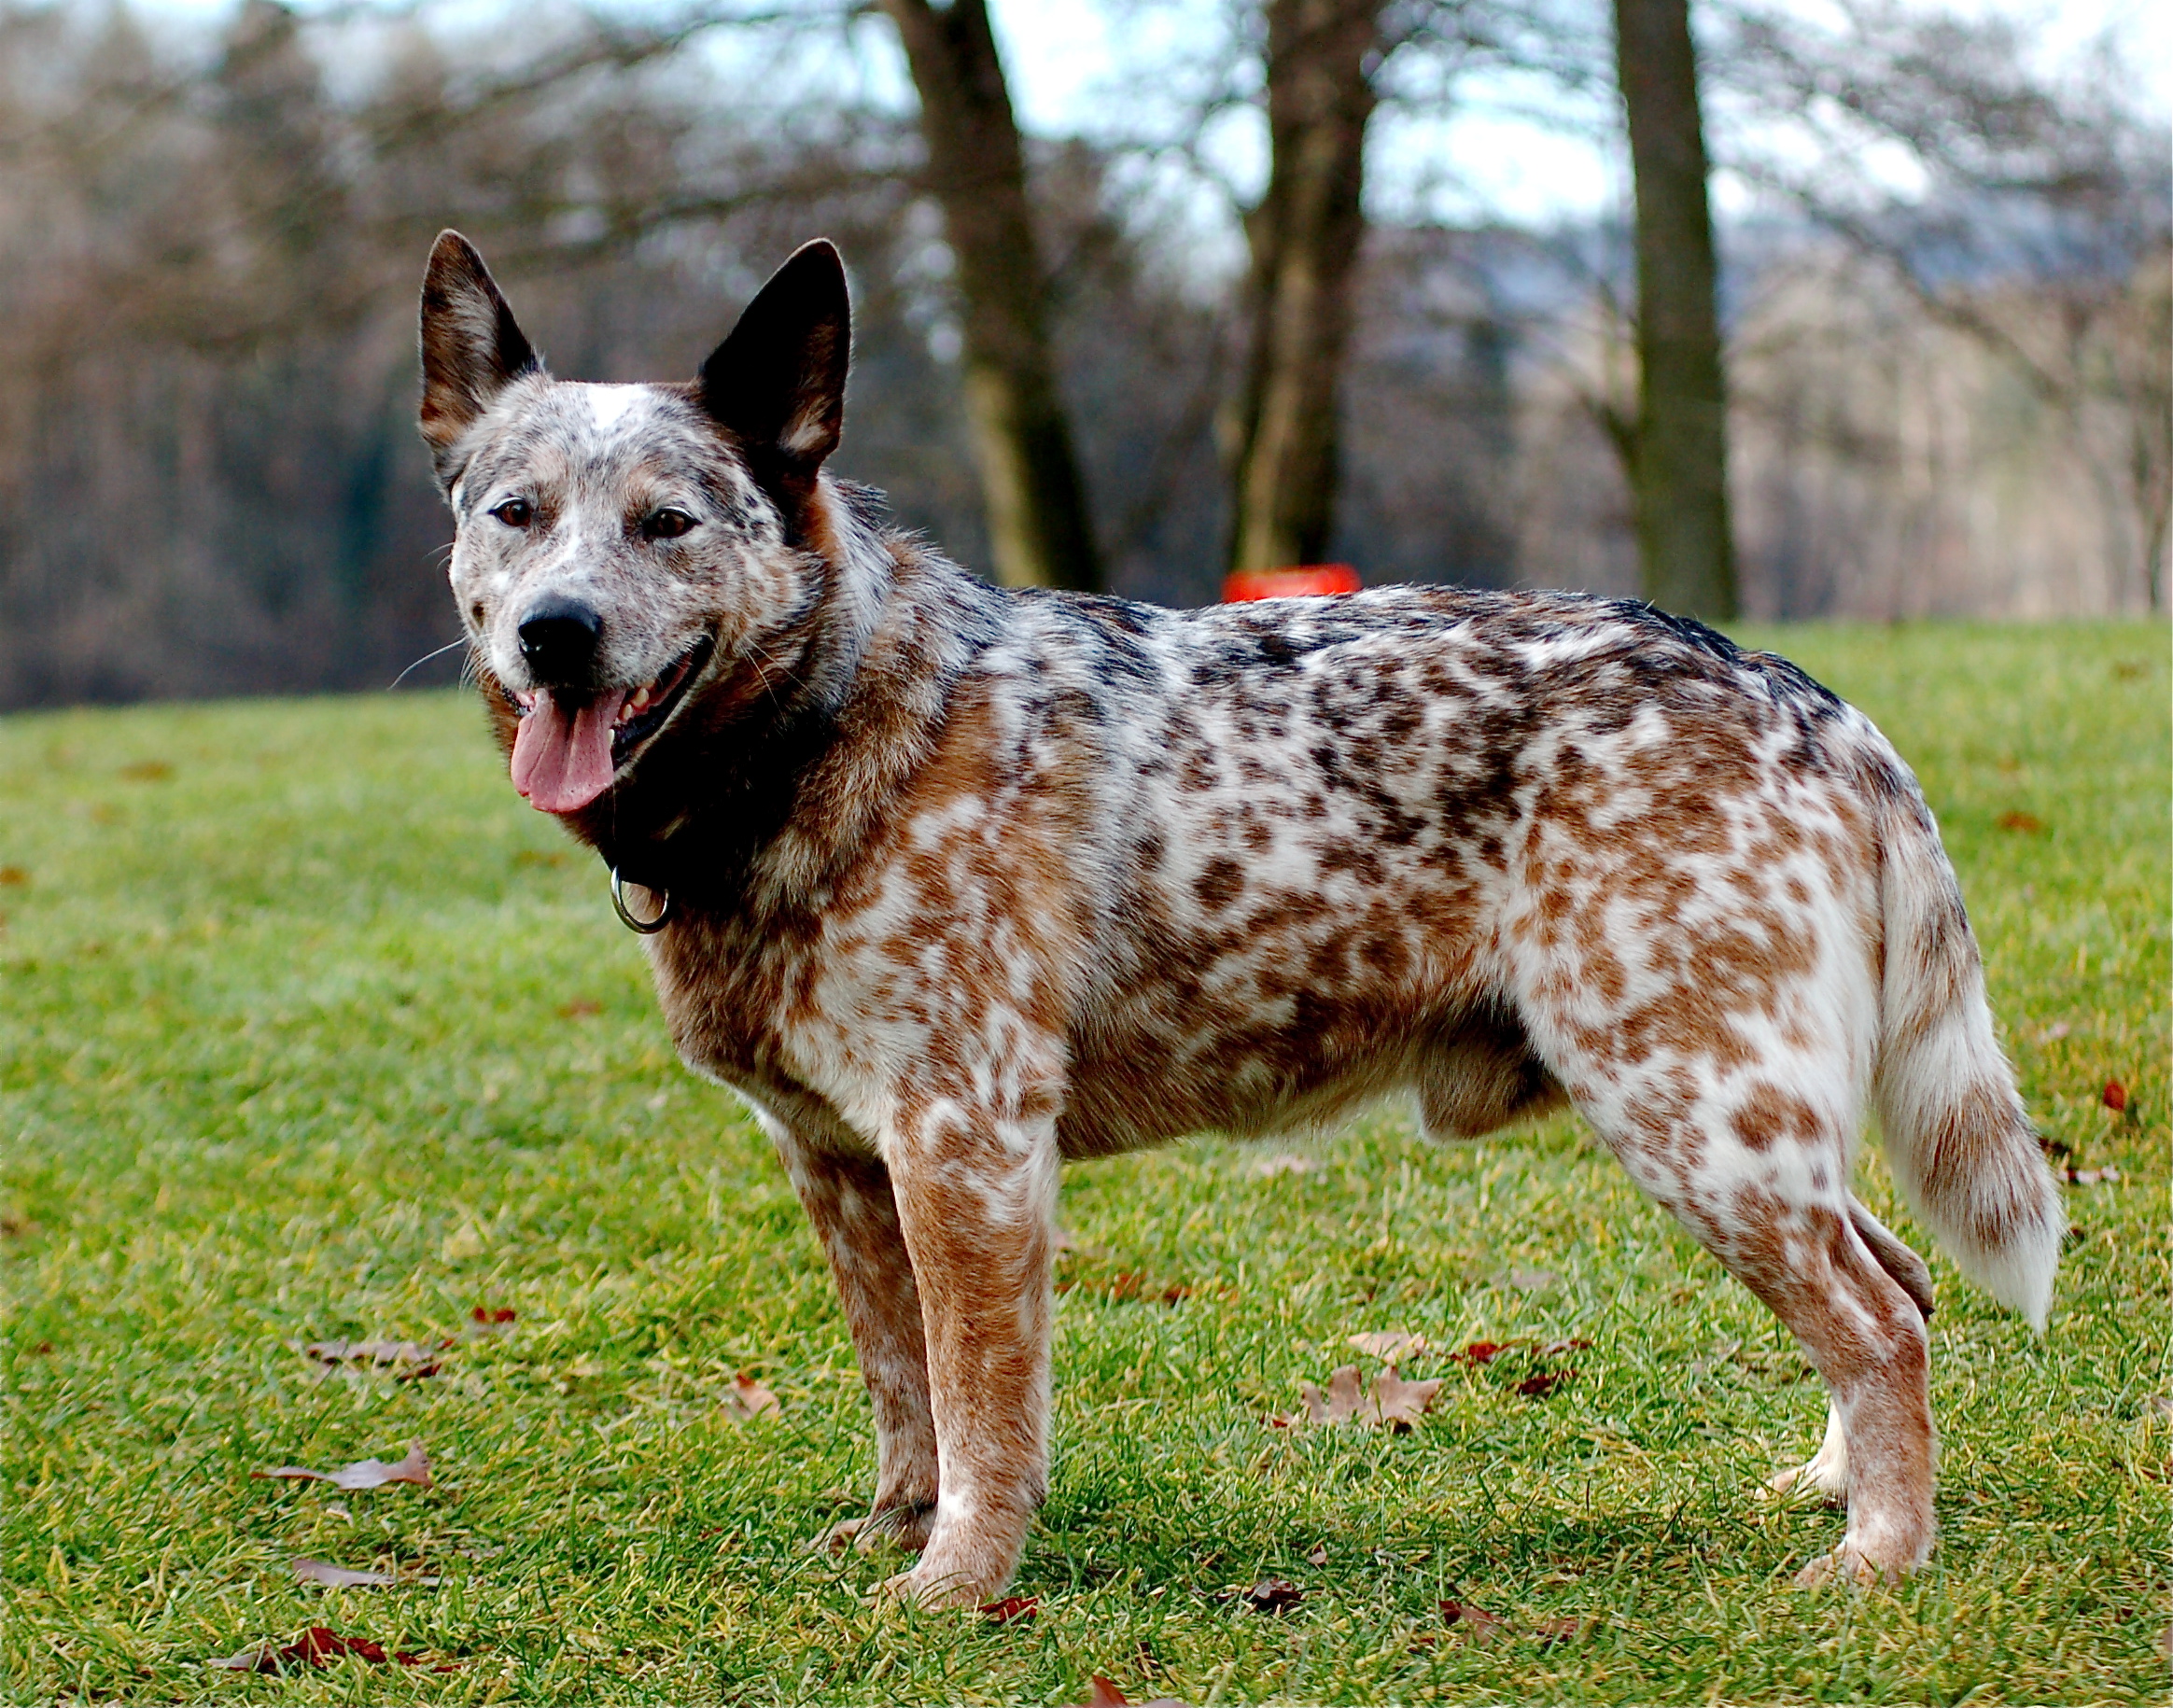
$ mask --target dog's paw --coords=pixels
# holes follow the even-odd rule
[[[932,1515],[930,1509],[902,1505],[830,1525],[810,1544],[814,1551],[840,1554],[849,1549],[864,1557],[888,1548],[915,1553],[921,1551],[927,1543]]]
[[[978,1609],[989,1597],[979,1588],[949,1575],[932,1578],[918,1568],[888,1578],[877,1585],[873,1596],[877,1602],[891,1601],[926,1611],[971,1611]]]
[[[1845,1466],[1837,1471],[1823,1462],[1822,1457],[1781,1472],[1769,1478],[1767,1487],[1774,1496],[1817,1501],[1829,1506],[1844,1508],[1847,1498],[1847,1479]]]
[[[1853,1547],[1845,1545],[1813,1559],[1796,1574],[1792,1583],[1797,1589],[1811,1590],[1837,1582],[1859,1589],[1877,1588],[1892,1575],[1883,1572],[1877,1563]]]

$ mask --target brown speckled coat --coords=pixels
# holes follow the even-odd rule
[[[449,233],[434,253],[424,301],[425,428],[459,525],[451,577],[517,778],[668,915],[648,944],[663,1008],[686,1062],[747,1099],[779,1150],[832,1264],[875,1407],[880,1463],[872,1516],[841,1531],[890,1532],[923,1554],[895,1588],[925,1600],[985,1600],[1010,1579],[1046,1478],[1053,1208],[1059,1165],[1211,1129],[1245,1135],[1332,1122],[1369,1099],[1408,1092],[1436,1137],[1466,1139],[1567,1100],[1637,1180],[1795,1332],[1833,1394],[1828,1443],[1804,1472],[1850,1508],[1843,1544],[1808,1572],[1901,1573],[1924,1560],[1932,1535],[1927,1267],[1850,1196],[1850,1148],[1872,1104],[1902,1191],[1972,1276],[2041,1323],[2063,1226],[2060,1205],[1997,1045],[1960,894],[1912,775],[1869,721],[1786,663],[1643,607],[1568,595],[1406,588],[1181,614],[1109,599],[995,590],[885,525],[871,497],[823,474],[841,421],[848,312],[835,252],[812,245],[785,266],[691,386],[591,386],[546,376],[471,248]]]

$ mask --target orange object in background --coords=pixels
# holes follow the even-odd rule
[[[1361,580],[1352,566],[1338,564],[1262,570],[1235,571],[1226,577],[1221,596],[1226,603],[1281,597],[1338,595],[1360,591]]]

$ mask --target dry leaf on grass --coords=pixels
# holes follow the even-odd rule
[[[742,1372],[735,1375],[732,1388],[722,1396],[722,1406],[727,1417],[736,1421],[745,1421],[765,1415],[781,1416],[781,1408],[776,1393]]]
[[[1227,1587],[1211,1598],[1220,1603],[1236,1603],[1244,1610],[1265,1614],[1281,1615],[1300,1604],[1305,1597],[1305,1591],[1288,1580],[1277,1577],[1265,1577],[1247,1588]]]
[[[1311,1381],[1300,1381],[1299,1393],[1311,1421],[1321,1424],[1353,1421],[1407,1432],[1430,1406],[1443,1382],[1438,1379],[1414,1382],[1402,1380],[1393,1366],[1378,1375],[1369,1391],[1361,1391],[1356,1365],[1343,1365],[1332,1373],[1325,1395]]]
[[[2128,1104],[2128,1095],[2123,1083],[2115,1079],[2109,1079],[2101,1094],[2101,1099],[2105,1107],[2116,1113],[2125,1112]]]
[[[418,1365],[434,1361],[442,1345],[430,1345],[414,1341],[366,1340],[356,1341],[340,1339],[309,1343],[301,1349],[304,1356],[327,1365],[359,1364],[373,1366]]]
[[[293,1576],[300,1582],[335,1589],[364,1588],[386,1588],[403,1586],[434,1587],[441,1581],[435,1575],[403,1578],[397,1574],[343,1568],[330,1562],[308,1558],[297,1558],[292,1562]]]
[[[1574,1369],[1563,1368],[1552,1370],[1543,1370],[1516,1383],[1515,1392],[1521,1396],[1530,1398],[1544,1397],[1563,1382],[1577,1375]]]
[[[1088,1696],[1077,1708],[1185,1708],[1175,1698],[1160,1697],[1134,1705],[1115,1682],[1101,1674],[1093,1674],[1090,1680]]]
[[[1271,1577],[1262,1579],[1246,1591],[1241,1599],[1255,1612],[1280,1615],[1301,1603],[1304,1598],[1304,1591],[1288,1580]]]
[[[1322,1567],[1326,1564],[1328,1556],[1325,1545],[1320,1545],[1310,1550],[1306,1557],[1309,1562],[1316,1567]]]
[[[1030,1596],[1012,1596],[980,1605],[977,1610],[993,1623],[1002,1624],[1030,1621],[1038,1614],[1038,1598]]]
[[[1542,1649],[1584,1639],[1595,1626],[1591,1617],[1557,1617],[1537,1619],[1525,1624],[1499,1617],[1469,1603],[1453,1599],[1438,1603],[1439,1613],[1448,1628],[1447,1641],[1482,1647],[1505,1640],[1530,1640]],[[1424,1633],[1415,1640],[1414,1647],[1429,1647],[1443,1638]]]
[[[428,1489],[433,1486],[428,1461],[419,1445],[413,1445],[404,1460],[392,1463],[374,1459],[360,1461],[329,1472],[293,1466],[284,1466],[251,1472],[251,1478],[279,1480],[322,1480],[343,1490],[365,1490],[396,1483],[407,1483]]]
[[[2025,833],[2040,833],[2046,828],[2044,822],[2034,815],[2025,811],[2012,810],[2002,814],[1996,821],[1998,828],[2004,831]]]
[[[1433,1350],[1428,1341],[1419,1334],[1389,1331],[1356,1334],[1347,1337],[1347,1345],[1393,1365],[1399,1364],[1408,1358],[1426,1355]]]
[[[276,1648],[267,1642],[229,1657],[214,1659],[202,1664],[211,1668],[262,1673],[278,1673],[294,1667],[321,1667],[345,1656],[380,1665],[394,1662],[409,1668],[428,1665],[427,1656],[408,1651],[395,1651],[390,1654],[379,1644],[365,1638],[343,1636],[328,1627],[313,1626],[292,1644]],[[439,1663],[428,1669],[439,1673],[457,1672],[456,1664]]]
[[[2071,1166],[2065,1169],[2065,1178],[2070,1184],[2090,1185],[2103,1183],[2117,1183],[2122,1177],[2117,1168],[2110,1166],[2090,1169],[2077,1169]]]
[[[1444,1622],[1450,1627],[1452,1639],[1480,1645],[1491,1644],[1507,1634],[1508,1628],[1504,1620],[1472,1604],[1456,1600],[1444,1600],[1437,1604]]]
[[[602,1013],[602,1004],[597,1000],[586,998],[571,1000],[557,1006],[556,1012],[559,1017],[568,1019],[598,1015]]]

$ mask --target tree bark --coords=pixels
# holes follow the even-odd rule
[[[1716,620],[1736,616],[1738,602],[1726,482],[1726,400],[1716,300],[1717,269],[1708,200],[1708,176],[1687,0],[1615,0],[1619,77],[1627,116],[1635,189],[1640,405],[1632,448],[1631,479],[1645,595],[1664,609]]]
[[[1381,0],[1268,0],[1267,81],[1271,161],[1268,193],[1248,219],[1252,346],[1245,384],[1239,401],[1230,567],[1241,570],[1317,563],[1328,547],[1339,476],[1338,386],[1351,323],[1355,264],[1365,231],[1362,199],[1365,132],[1377,100],[1371,78],[1381,49]]]
[[[954,0],[939,8],[928,0],[881,0],[903,40],[919,99],[931,188],[944,210],[947,241],[956,259],[963,314],[964,394],[997,579],[1005,584],[1099,590],[1102,581],[1083,483],[1057,383],[1045,307],[1045,280],[1029,209],[1022,146],[984,0]]]

